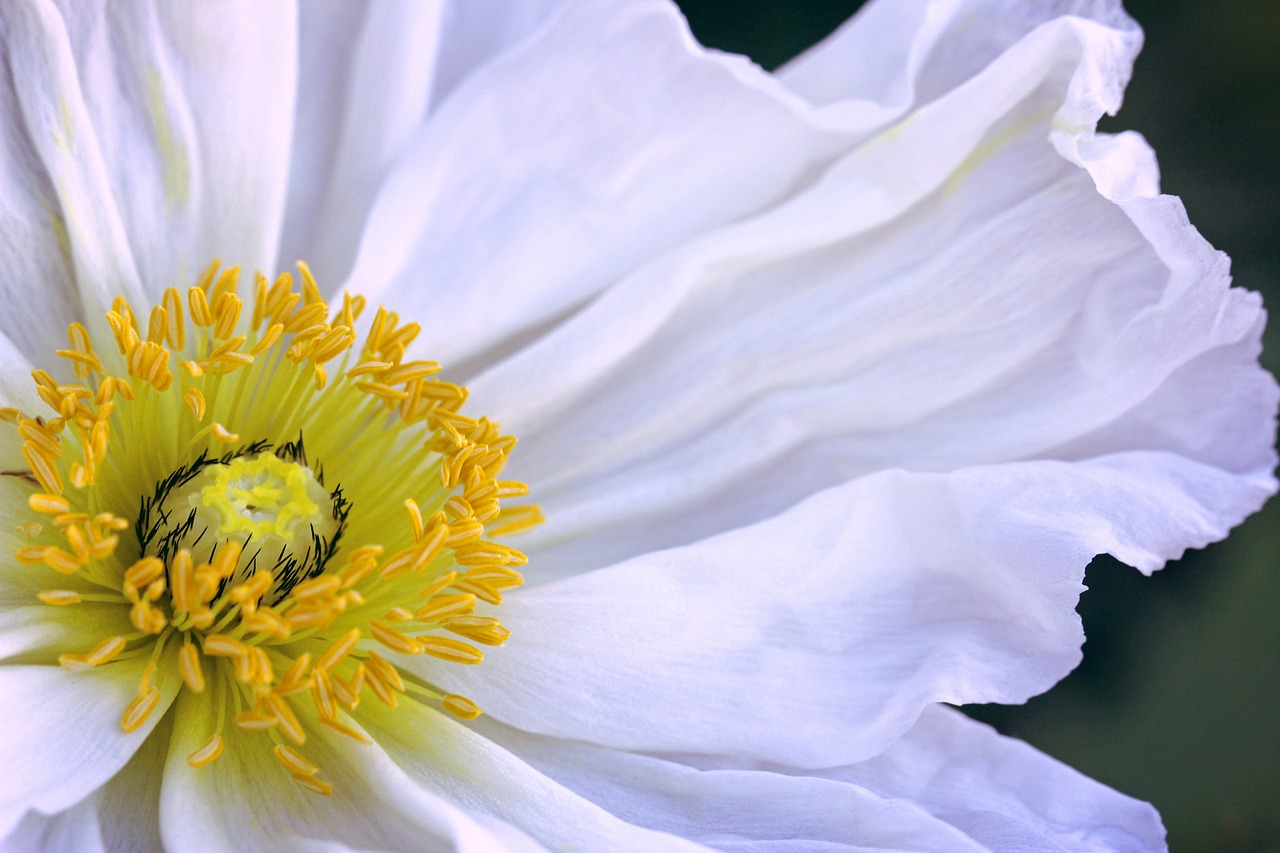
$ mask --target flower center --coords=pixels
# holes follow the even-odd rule
[[[72,671],[146,660],[137,695],[120,717],[126,732],[141,728],[161,705],[160,678],[212,704],[213,729],[187,762],[201,768],[217,760],[229,738],[265,738],[283,769],[301,786],[320,795],[331,793],[317,766],[299,751],[316,725],[368,743],[358,718],[362,701],[425,703],[467,720],[481,713],[466,697],[442,693],[411,665],[418,654],[460,664],[479,664],[484,645],[501,645],[509,635],[493,613],[505,590],[521,584],[522,553],[493,539],[539,523],[538,507],[518,504],[528,487],[497,478],[515,441],[489,420],[460,413],[467,390],[437,378],[438,364],[404,359],[418,329],[381,307],[358,337],[364,299],[348,296],[332,315],[303,263],[299,288],[290,275],[255,278],[252,312],[242,312],[237,268],[221,270],[216,261],[184,296],[171,287],[142,324],[127,301],[118,298],[106,316],[116,347],[101,354],[82,324],[69,326],[70,347],[57,353],[71,363],[77,381],[60,381],[47,371],[35,370],[36,388],[52,417],[0,409],[0,419],[16,425],[29,470],[3,472],[30,484],[29,520],[19,528],[31,542],[16,553],[19,562],[58,581],[37,596],[49,606],[86,608],[81,644],[49,659]],[[131,629],[103,636],[101,625],[116,624],[98,608],[116,608]]]
[[[167,561],[184,549],[212,564],[219,549],[233,543],[241,551],[231,581],[245,580],[259,569],[267,569],[275,579],[267,597],[274,603],[285,597],[299,583],[321,575],[337,548],[351,508],[339,488],[330,494],[308,466],[294,459],[293,444],[280,449],[286,459],[271,451],[233,457],[225,463],[208,460],[208,464],[189,466],[157,484],[155,507],[146,517],[154,520],[143,535],[143,551]]]

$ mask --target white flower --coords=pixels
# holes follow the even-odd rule
[[[882,0],[777,75],[698,47],[668,3],[463,0],[433,4],[60,5],[36,0],[0,5],[0,402],[23,431],[0,424],[0,552],[13,555],[0,570],[0,834],[7,849],[673,849],[1151,850],[1164,844],[1155,812],[937,703],[1019,702],[1050,687],[1078,662],[1083,635],[1074,609],[1087,561],[1106,551],[1146,572],[1222,536],[1273,492],[1275,384],[1256,364],[1263,317],[1257,296],[1230,289],[1226,262],[1190,226],[1177,199],[1158,195],[1155,158],[1138,135],[1096,135],[1097,117],[1117,107],[1142,35],[1115,3]],[[394,455],[368,436],[381,390],[344,377],[371,336],[381,378],[401,356],[368,322],[378,301],[423,324],[420,352],[472,390],[463,414],[491,415],[522,441],[504,475],[529,483],[547,522],[512,541],[530,558],[496,613],[512,637],[477,666],[386,651],[388,620],[413,620],[401,586],[346,583],[355,545],[400,543],[433,579],[460,562],[473,523],[496,525],[496,459],[468,456],[470,444],[508,450],[487,426],[445,443],[447,417],[390,425]],[[216,470],[224,491],[166,490],[152,508],[252,514],[253,525],[332,514],[285,425],[322,451],[325,470],[375,499],[354,501],[349,536],[321,574],[361,593],[318,590],[341,614],[308,645],[306,619],[252,652],[211,636],[225,629],[255,644],[246,565],[180,566],[192,537],[175,532],[162,569],[139,557],[139,502],[198,449],[269,440],[279,456],[248,453]],[[271,334],[247,304],[238,322],[216,279],[181,301],[212,259],[270,272],[306,258],[325,294],[363,294],[370,303],[351,362],[336,301],[321,332],[335,352],[265,347],[218,385],[216,345],[244,332],[243,353]],[[351,690],[356,659],[368,664],[360,707],[324,714],[329,669]],[[276,573],[260,606],[305,609]],[[77,378],[90,353],[70,322],[85,324],[105,365]],[[408,684],[394,709],[377,700],[400,673]],[[260,496],[225,509],[226,482]],[[471,594],[495,593],[501,573],[474,579]],[[501,629],[483,620],[468,629],[500,644]],[[317,293],[272,315],[287,325]],[[306,550],[280,526],[281,554]],[[168,325],[187,304],[184,344]],[[111,422],[112,444],[94,438],[94,420]],[[399,451],[429,432],[421,460]],[[41,401],[29,372],[51,370]],[[451,488],[477,505],[443,504]]]

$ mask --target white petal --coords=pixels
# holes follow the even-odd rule
[[[1126,853],[1163,850],[1164,830],[1154,809],[1086,777],[1021,742],[1007,738],[947,707],[931,706],[903,737],[878,756],[857,764],[805,773],[780,767],[750,767],[707,756],[683,760],[627,753],[583,743],[530,735],[483,718],[476,728],[543,772],[626,819],[726,849],[795,849],[796,845],[864,850],[1016,851],[1059,853],[1105,850]]]
[[[928,707],[914,727],[882,755],[856,765],[819,773],[823,776],[863,786],[885,797],[909,799],[993,850],[1068,851],[1075,853],[1104,850],[1126,853],[1165,850],[1164,829],[1155,808],[1112,790],[1018,740],[1008,738],[948,707]]]
[[[5,253],[5,281],[38,288],[48,299],[48,312],[8,312],[4,332],[30,356],[37,352],[52,352],[51,344],[63,339],[66,322],[81,312],[100,313],[117,293],[134,299],[142,293],[138,272],[126,237],[125,222],[113,194],[96,127],[87,106],[65,21],[49,0],[7,5],[0,10],[8,85],[13,88],[1,104],[6,135],[5,191],[16,190],[16,197],[5,218],[16,221],[15,238],[35,237],[30,243]]]
[[[1126,192],[1151,186],[1132,136],[1107,142],[1086,133],[1126,72],[1133,34],[1066,17],[1037,29],[975,77],[855,151],[788,203],[707,236],[636,271],[550,334],[470,383],[475,403],[522,437],[510,473],[534,485],[550,522],[527,539],[534,580],[605,565],[656,547],[682,544],[778,513],[815,491],[885,467],[938,470],[1038,456],[1077,459],[1154,446],[1251,477],[1271,469],[1275,385],[1254,363],[1262,316],[1256,297],[1230,289],[1223,260],[1187,224],[1174,200],[1108,199],[1120,169],[1140,170]],[[1205,385],[1222,388],[1224,406],[1188,405]],[[1059,156],[1070,141],[1094,175]],[[1080,139],[1061,134],[1088,118]]]
[[[360,720],[380,746],[414,783],[476,814],[507,823],[549,848],[621,851],[665,850],[669,851],[698,850],[702,848],[676,838],[642,829],[613,817],[595,803],[551,780],[506,750],[441,713],[408,700],[391,710],[371,702],[360,708]]]
[[[821,766],[873,756],[909,727],[924,706],[937,701],[1017,703],[1048,688],[1078,664],[1082,632],[1075,608],[1087,562],[1104,551],[1141,567],[1151,567],[1219,537],[1260,501],[1271,484],[1265,475],[1252,482],[1165,453],[1127,453],[1082,463],[1032,462],[985,466],[944,474],[885,471],[818,494],[779,517],[686,547],[648,554],[610,568],[511,593],[498,612],[513,638],[474,668],[410,659],[412,665],[446,688],[470,696],[493,716],[525,730],[630,749],[754,756],[798,766]]]
[[[107,850],[102,840],[97,797],[91,796],[83,801],[55,815],[45,815],[34,811],[29,813],[20,821],[9,835],[0,840],[0,849],[13,853],[32,851],[76,851],[80,853],[100,853]]]
[[[193,284],[197,275],[215,257],[250,268],[271,268],[276,256],[283,210],[296,81],[296,22],[293,4],[244,2],[213,7],[145,2],[110,5],[70,1],[62,7],[65,47],[75,58],[88,128],[85,148],[74,152],[78,161],[98,160],[147,293],[156,300],[164,287]],[[98,218],[97,208],[77,209],[79,220]],[[76,223],[68,212],[73,247],[77,243]],[[56,101],[47,99],[44,109],[56,112]]]
[[[1096,21],[1127,36],[1126,51],[1136,53],[1142,33],[1116,0],[1064,0],[1053,3],[1026,3],[1019,0],[878,0],[866,4],[858,13],[827,38],[778,70],[777,78],[797,94],[835,114],[858,107],[864,100],[927,103],[978,72],[1035,28],[1059,17],[1073,15]],[[1128,80],[1126,72],[1113,79],[1108,110],[1118,105],[1119,88]]]
[[[278,266],[285,268],[299,258],[307,260],[324,287],[335,289],[348,273],[370,203],[394,159],[425,116],[431,92],[443,4],[435,2],[364,4],[336,2],[303,4],[299,10],[299,82],[296,129],[290,161],[289,202]]]
[[[483,0],[411,2],[377,4],[309,3],[300,6],[300,89],[289,185],[290,198],[279,264],[286,266],[299,258],[307,259],[323,287],[336,289],[349,273],[370,206],[384,179],[420,126],[461,81],[529,35],[551,14],[553,2]]]
[[[199,853],[212,849],[247,851],[306,850],[320,851],[453,849],[474,853],[503,848],[520,849],[518,834],[480,824],[436,795],[415,785],[375,746],[357,745],[338,736],[327,738],[316,731],[299,750],[321,768],[321,777],[335,787],[332,797],[317,796],[296,785],[273,756],[270,738],[227,730],[224,753],[213,763],[197,770],[185,761],[214,732],[215,720],[211,698],[184,692],[175,711],[174,734],[161,792],[160,823],[166,850]]]
[[[848,782],[756,770],[731,768],[700,769],[660,757],[620,751],[585,743],[531,735],[481,717],[478,730],[552,778],[631,823],[668,832],[722,850],[937,851],[941,853],[979,853],[986,849],[907,798],[887,796]]]
[[[170,743],[173,717],[169,714],[156,728],[121,771],[97,792],[98,810],[103,817],[101,831],[106,849],[112,853],[139,853],[163,850],[159,827],[159,800],[166,758]]]
[[[5,782],[0,787],[0,838],[31,808],[49,814],[63,811],[95,791],[123,767],[163,716],[178,689],[174,679],[161,677],[156,680],[162,696],[156,709],[138,729],[126,734],[120,727],[120,717],[135,695],[146,659],[119,661],[85,672],[70,672],[54,666],[0,666],[0,694],[6,698],[0,709],[0,765],[6,768]]]
[[[803,105],[743,59],[707,54],[694,44],[677,12],[669,4],[643,1],[623,4],[597,3],[563,4],[549,21],[463,78],[410,143],[372,208],[350,284],[424,323],[433,355],[465,372],[467,359],[484,357],[574,310],[629,269],[690,238],[775,202],[812,177],[846,143],[843,136],[811,127]]]

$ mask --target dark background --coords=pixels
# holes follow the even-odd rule
[[[1278,498],[1223,542],[1187,556],[1150,578],[1106,558],[1090,565],[1080,606],[1087,635],[1084,664],[1050,692],[1020,707],[983,706],[965,709],[1124,792],[1153,802],[1163,814],[1173,853],[1280,853],[1280,574],[1275,571],[1280,555],[1280,502]],[[1270,307],[1280,303],[1280,0],[1128,0],[1125,7],[1143,26],[1148,37],[1119,116],[1103,120],[1103,130],[1139,129],[1159,153],[1163,191],[1182,197],[1192,221],[1213,245],[1230,253],[1237,285],[1261,292]],[[679,0],[696,35],[706,45],[746,54],[771,69],[819,40],[863,4],[857,0]],[[1280,366],[1280,328],[1269,328],[1264,363],[1274,374]]]

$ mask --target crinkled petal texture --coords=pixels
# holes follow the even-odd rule
[[[695,45],[677,11],[662,0],[239,5],[215,13],[166,5],[33,2],[0,6],[0,287],[14,305],[39,282],[40,310],[0,315],[0,398],[30,409],[26,364],[46,365],[67,321],[99,315],[113,294],[155,297],[218,255],[250,267],[309,258],[326,286],[364,292],[425,325],[430,349],[521,442],[511,474],[532,484],[549,522],[524,538],[529,586],[511,593],[501,612],[514,637],[474,669],[404,661],[437,684],[475,698],[489,715],[469,727],[415,706],[365,720],[377,747],[310,741],[338,790],[324,803],[282,780],[263,755],[229,740],[224,757],[197,772],[184,759],[208,734],[207,708],[169,684],[153,726],[125,736],[115,723],[137,673],[62,674],[48,667],[75,622],[26,603],[36,588],[12,567],[0,576],[0,675],[13,699],[0,709],[0,765],[26,768],[0,801],[12,848],[457,849],[679,849],[680,837],[721,849],[976,850],[1158,850],[1163,834],[1154,812],[935,704],[1021,700],[1046,689],[1078,663],[1082,632],[1074,608],[1090,557],[1106,551],[1146,572],[1222,536],[1272,492],[1275,383],[1256,366],[1263,316],[1256,296],[1230,289],[1226,259],[1199,238],[1176,199],[1159,196],[1155,158],[1136,134],[1096,135],[1098,116],[1116,110],[1142,35],[1114,1],[880,0],[777,75]]]

